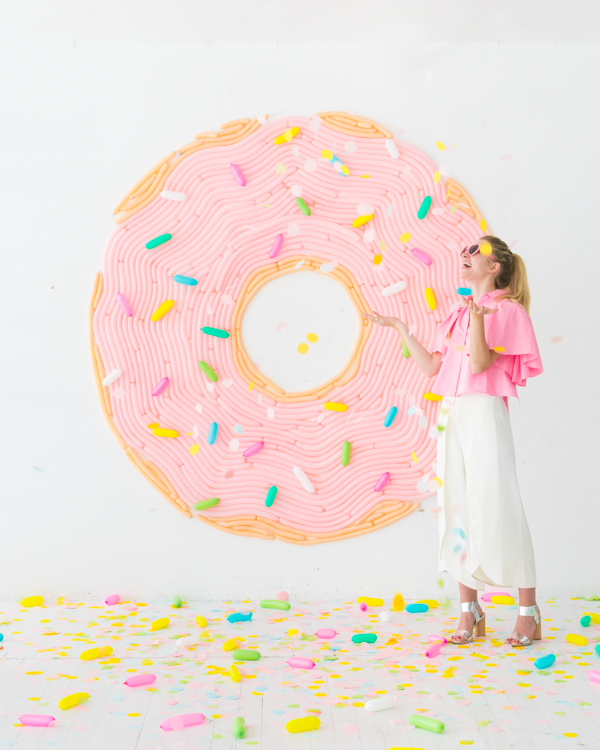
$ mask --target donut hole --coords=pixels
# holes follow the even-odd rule
[[[241,341],[247,355],[264,377],[290,395],[316,389],[330,381],[347,369],[356,352],[363,325],[355,305],[345,285],[332,275],[312,270],[298,270],[273,277],[260,287],[248,304],[242,316]]]

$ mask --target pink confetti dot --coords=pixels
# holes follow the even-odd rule
[[[279,600],[284,601],[288,601],[288,597],[289,599],[288,593],[284,591],[280,591],[277,596]]]

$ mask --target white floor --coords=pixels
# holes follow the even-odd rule
[[[600,601],[571,600],[540,601],[545,636],[531,648],[517,649],[500,645],[516,620],[516,606],[485,605],[489,635],[472,646],[445,646],[438,658],[430,661],[424,655],[428,634],[453,632],[457,607],[445,613],[440,606],[423,615],[391,612],[389,623],[381,622],[377,615],[388,607],[361,612],[356,602],[330,601],[294,602],[288,612],[260,608],[258,602],[199,602],[176,609],[167,604],[124,602],[109,608],[98,602],[57,604],[27,609],[12,603],[0,604],[0,739],[0,746],[73,750],[152,750],[161,748],[281,750],[285,748],[331,750],[388,750],[392,748],[447,748],[545,750],[600,747],[600,684],[588,681],[587,670],[600,669],[600,658],[593,647],[600,641],[600,626],[582,627],[579,622],[583,611],[600,612]],[[240,664],[241,683],[219,673],[217,666],[227,669],[234,659],[221,647],[226,637],[246,637],[243,646],[257,646],[262,659]],[[167,733],[158,727],[165,717],[194,712],[206,714],[204,725]],[[319,730],[294,735],[285,730],[287,720],[313,714],[322,720]],[[407,718],[417,713],[436,718],[446,725],[442,735],[412,727]],[[55,716],[55,724],[47,729],[19,726],[19,716],[28,712]],[[397,697],[396,707],[368,714],[363,702],[382,694]],[[113,657],[81,662],[79,653],[96,645],[112,645]],[[83,690],[91,695],[88,702],[66,711],[57,708],[60,698]],[[132,689],[122,684],[130,675],[149,672],[157,676],[155,684]],[[311,671],[293,670],[285,662],[294,653],[314,659],[318,665]],[[559,656],[548,672],[536,671],[532,659],[551,650]],[[354,645],[350,636],[369,628],[379,636],[374,645]],[[204,634],[198,646],[177,650],[176,639],[183,634]],[[232,625],[225,618],[231,611],[253,610],[253,621]],[[246,721],[246,737],[236,740],[231,733],[232,720],[240,714]],[[327,626],[340,632],[332,643],[314,638],[314,632]],[[170,628],[152,633],[148,631],[149,620],[169,616]],[[570,632],[588,637],[586,647],[571,646],[564,637]],[[208,618],[207,628],[200,629],[194,619],[198,613]],[[303,636],[287,637],[289,628],[297,628]]]

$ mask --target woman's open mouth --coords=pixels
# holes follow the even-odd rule
[[[466,261],[462,261],[461,266],[463,268],[470,268],[471,266],[471,264]]]

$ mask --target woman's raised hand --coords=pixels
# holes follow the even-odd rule
[[[366,313],[362,313],[363,316],[370,320],[378,325],[385,326],[389,326],[394,327],[397,322],[399,322],[399,319],[389,316],[383,316],[379,314],[374,311],[372,316]]]
[[[470,312],[476,315],[482,316],[490,314],[497,312],[497,308],[494,309],[483,306],[476,305],[472,299],[466,299],[465,301],[467,306],[469,307]]]

